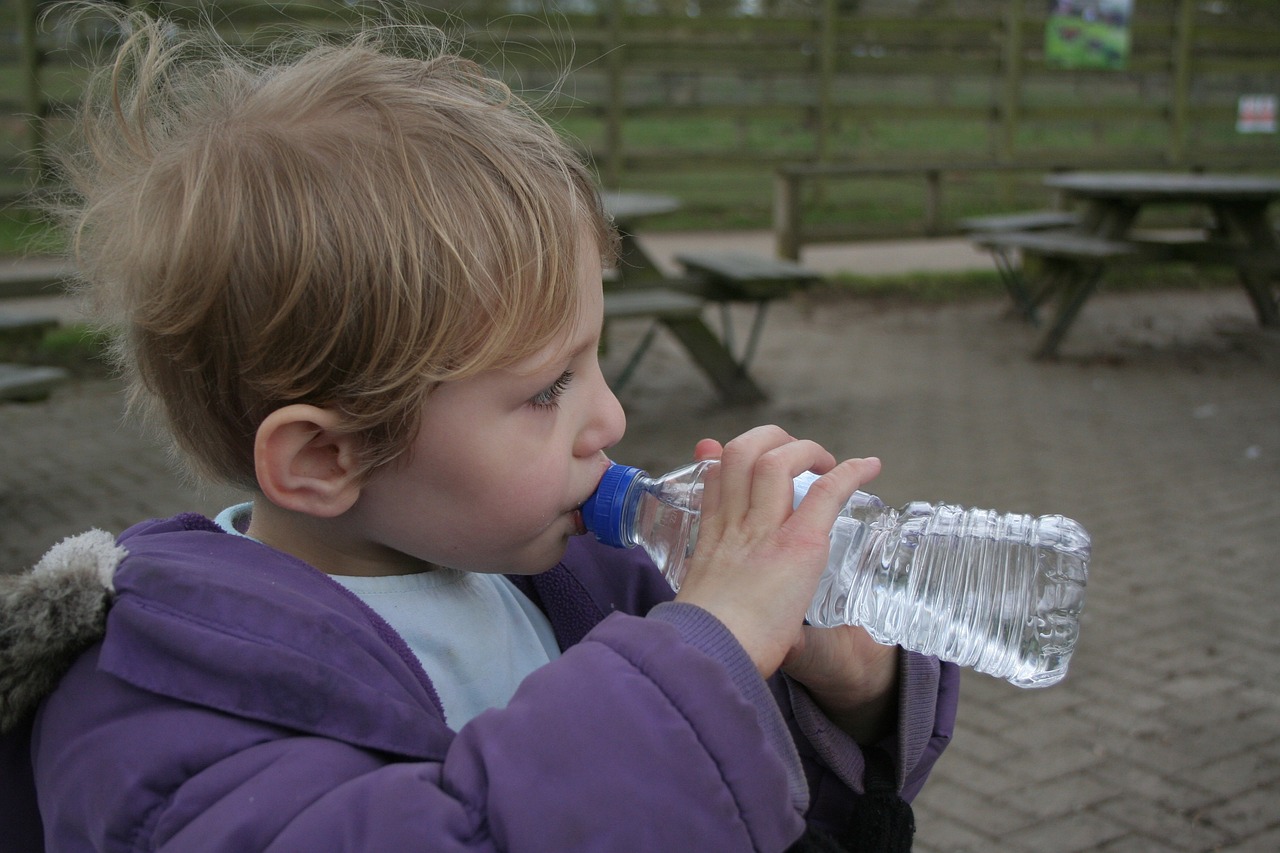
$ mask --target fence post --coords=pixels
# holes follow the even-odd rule
[[[1013,159],[1015,150],[1025,51],[1023,42],[1024,16],[1024,0],[1008,0],[1008,8],[1006,13],[1003,52],[1003,82],[1000,109],[1000,125],[997,149],[997,157],[1000,162],[1009,162]]]
[[[37,17],[36,0],[17,0],[17,13],[21,44],[22,108],[26,115],[26,139],[27,157],[30,171],[29,180],[33,189],[41,180],[45,174],[44,103],[40,81],[40,69],[42,59],[37,39]]]
[[[832,93],[834,88],[837,15],[836,0],[824,0],[821,9],[820,29],[818,99],[816,138],[816,153],[818,162],[826,162],[830,157],[831,142],[830,138],[834,123]]]
[[[800,255],[800,198],[799,177],[780,168],[775,172],[774,185],[774,200],[773,221],[776,238],[776,252],[779,257],[798,262]]]
[[[925,181],[925,215],[924,230],[926,235],[933,236],[941,233],[941,170],[936,168],[927,168],[924,173]]]
[[[625,0],[611,0],[607,5],[607,38],[604,46],[608,86],[608,99],[605,111],[605,126],[604,130],[605,158],[603,170],[603,182],[606,186],[618,187],[621,179],[623,150],[622,127],[625,115],[624,88],[625,65],[622,38],[622,20],[625,10]]]
[[[1024,31],[1025,13],[1024,0],[1009,0],[1005,20],[1005,36],[1003,56],[1003,81],[1000,111],[1001,122],[996,156],[997,162],[1004,164],[1012,162],[1016,155],[1018,126],[1020,119],[1020,105],[1025,59]],[[1002,173],[996,178],[997,196],[1002,206],[1011,204],[1016,195],[1014,182],[1008,173]]]
[[[1194,0],[1181,0],[1176,26],[1173,61],[1174,79],[1168,157],[1172,165],[1182,165],[1186,157],[1190,118],[1191,65],[1195,9]]]

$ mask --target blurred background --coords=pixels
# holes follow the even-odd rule
[[[682,199],[682,210],[654,225],[667,229],[769,227],[775,216],[776,182],[798,180],[796,214],[813,241],[949,233],[964,215],[1047,203],[1039,180],[1047,169],[1127,167],[1232,170],[1280,169],[1274,106],[1280,87],[1280,7],[1272,0],[561,0],[412,1],[376,3],[399,14],[436,22],[473,55],[533,99],[592,158],[605,188],[667,192]],[[9,197],[39,181],[41,146],[59,135],[82,82],[84,55],[119,38],[100,20],[70,17],[53,2],[5,0],[0,40],[0,194]],[[128,2],[183,22],[205,15],[232,39],[263,39],[284,21],[332,30],[349,26],[374,5],[356,0],[179,2]],[[1271,107],[1270,124],[1246,120],[1251,104]]]

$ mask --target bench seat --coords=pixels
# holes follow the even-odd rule
[[[1065,282],[1076,282],[1068,299],[1081,301],[1097,282],[1105,263],[1149,258],[1160,255],[1163,250],[1158,247],[1126,241],[1115,241],[1067,230],[974,233],[970,238],[975,245],[991,252],[1002,280],[1018,312],[1033,324],[1038,323],[1038,307]],[[1023,256],[1041,259],[1043,267],[1036,276],[1038,287],[1029,281],[1012,254],[1015,250]],[[1046,338],[1042,353],[1051,353],[1061,333],[1055,332]]]
[[[58,318],[48,317],[15,316],[0,314],[0,335],[9,339],[20,338],[41,338],[46,333],[58,327],[59,323]]]
[[[606,291],[604,295],[604,314],[606,319],[627,319],[641,317],[651,317],[659,319],[697,316],[701,312],[704,301],[698,297],[671,289],[655,288],[646,289]]]
[[[675,276],[643,274],[624,278],[615,271],[605,272],[604,314],[606,320],[647,319],[652,321],[618,376],[611,382],[616,392],[630,381],[661,326],[674,336],[713,383],[726,401],[736,404],[753,404],[767,399],[748,372],[760,338],[768,305],[772,300],[785,297],[820,280],[820,275],[794,262],[739,252],[693,252],[677,254],[676,259],[684,269],[684,274]],[[747,341],[738,354],[730,302],[754,303],[755,311]],[[718,337],[701,315],[707,301],[717,302],[721,310],[720,333]]]
[[[961,219],[958,224],[963,231],[979,233],[1022,231],[1034,231],[1078,226],[1081,221],[1079,215],[1068,211],[1054,210],[1037,210],[1016,213],[1000,214]]]
[[[68,379],[70,375],[64,368],[0,363],[0,401],[17,402],[34,402],[46,399],[55,387]]]
[[[675,260],[703,283],[698,289],[704,297],[717,301],[758,301],[785,297],[795,290],[806,288],[820,280],[821,275],[793,261],[754,254],[728,251],[714,252],[678,253]]]
[[[1079,260],[1110,260],[1143,254],[1143,248],[1130,242],[1114,241],[1068,231],[1035,232],[1031,231],[1013,231],[976,234],[971,239],[975,244],[991,250],[1005,251],[1013,249],[1046,257]]]

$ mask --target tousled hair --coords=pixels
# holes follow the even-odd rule
[[[414,439],[421,407],[434,386],[528,358],[566,328],[576,316],[580,241],[593,240],[608,261],[616,241],[588,170],[546,122],[482,67],[447,51],[438,31],[412,30],[416,55],[402,55],[405,28],[365,28],[340,43],[312,43],[283,55],[254,57],[207,34],[187,33],[137,13],[117,18],[126,35],[112,62],[98,72],[83,109],[83,144],[62,159],[76,200],[69,219],[82,284],[118,338],[115,354],[135,405],[157,416],[183,457],[200,475],[255,489],[253,445],[257,427],[273,409],[298,402],[333,408],[344,414],[345,429],[361,436],[361,466],[366,473],[399,457]]]

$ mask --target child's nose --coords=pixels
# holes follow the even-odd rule
[[[620,441],[625,431],[626,425],[625,413],[620,402],[601,376],[596,387],[589,422],[579,436],[579,455],[588,456],[610,447]]]

